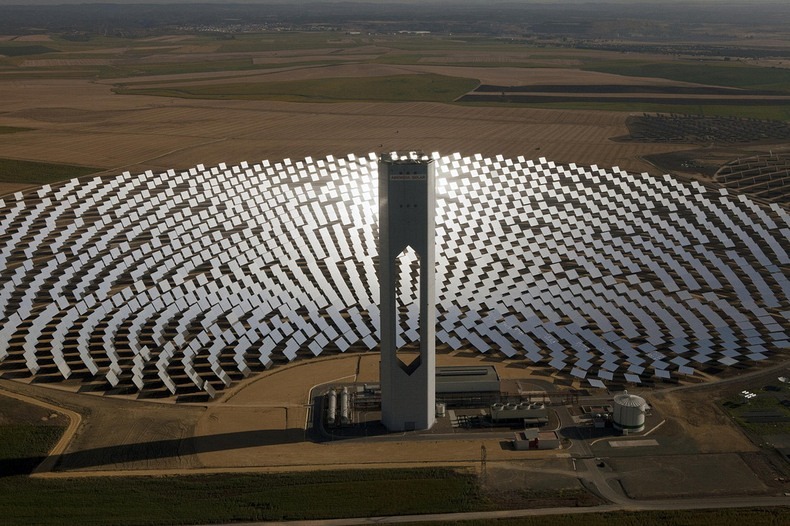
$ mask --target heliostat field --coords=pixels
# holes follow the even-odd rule
[[[63,382],[84,389],[172,394],[204,391],[211,396],[243,377],[270,365],[327,353],[375,349],[378,345],[377,212],[377,155],[196,167],[184,172],[122,174],[112,178],[73,180],[0,199],[0,370],[8,377]],[[437,345],[440,350],[468,348],[518,362],[548,365],[598,387],[609,381],[642,382],[749,364],[773,356],[790,346],[786,329],[790,315],[790,217],[786,210],[714,187],[593,166],[557,165],[551,161],[434,154],[437,178]],[[415,305],[402,304],[405,339],[417,339]]]

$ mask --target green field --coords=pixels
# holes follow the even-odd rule
[[[753,393],[758,395],[747,402],[740,397],[732,397],[724,401],[722,405],[738,424],[750,432],[758,436],[773,435],[784,433],[790,433],[790,422],[757,422],[749,421],[749,413],[770,412],[785,418],[790,418],[790,387],[786,384],[781,384],[774,386],[768,386]]]
[[[57,50],[45,46],[37,45],[28,45],[12,43],[0,43],[0,55],[4,55],[8,57],[13,57],[37,55],[56,52]]]
[[[94,75],[100,78],[131,78],[139,76],[189,74],[219,72],[226,72],[262,69],[262,67],[254,65],[251,59],[243,58],[231,60],[211,60],[191,62],[187,61],[176,63],[139,63],[131,65],[105,66],[97,67]]]
[[[637,77],[660,78],[678,81],[729,87],[769,90],[790,93],[790,70],[782,69],[748,66],[734,62],[701,62],[697,63],[677,62],[647,62],[628,60],[620,61],[605,61],[589,63],[581,69],[585,70]]]
[[[130,525],[135,524],[172,524],[327,518],[476,510],[493,508],[478,494],[476,476],[447,469],[418,469],[414,470],[380,470],[281,474],[67,479],[34,479],[19,477],[0,478],[0,507],[5,525],[39,524],[44,525],[77,524]]]
[[[29,473],[43,460],[62,434],[65,428],[58,426],[50,426],[23,424],[0,426],[0,485],[6,476],[24,474]]]
[[[88,175],[102,170],[99,168],[60,164],[44,163],[0,158],[0,182],[20,184],[45,184]]]
[[[116,92],[123,94],[148,95],[184,98],[254,100],[272,100],[294,102],[388,101],[417,101],[450,102],[478,86],[478,81],[474,79],[451,77],[432,74],[347,78],[333,78],[313,80],[278,82],[187,86],[175,88],[117,88]]]
[[[6,126],[0,126],[0,135],[18,133],[26,131],[30,131],[33,129],[29,128],[18,127]]]

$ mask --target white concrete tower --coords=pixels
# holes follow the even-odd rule
[[[381,346],[381,388],[382,422],[391,431],[399,431],[430,428],[435,420],[435,171],[433,160],[423,154],[411,152],[407,154],[384,154],[379,159],[379,259]],[[418,340],[419,350],[416,357],[403,352],[403,342]],[[410,324],[403,318],[418,316],[418,332],[408,330]],[[415,266],[420,277],[414,280]]]

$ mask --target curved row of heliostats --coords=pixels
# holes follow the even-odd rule
[[[182,376],[210,394],[232,382],[233,369],[248,375],[252,361],[269,365],[274,358],[318,355],[326,349],[373,348],[378,344],[377,219],[376,156],[369,156],[193,168],[186,172],[123,174],[109,179],[75,180],[0,199],[0,361],[22,363],[33,375],[52,363],[66,379],[76,370],[105,377],[111,386],[132,383],[141,389],[163,384],[175,394]],[[437,175],[437,339],[452,348],[473,347],[481,352],[498,351],[512,359],[546,363],[597,385],[622,373],[627,381],[694,373],[695,367],[712,363],[722,366],[762,359],[788,346],[790,218],[786,210],[694,184],[594,167],[560,166],[546,161],[434,155]],[[402,318],[404,339],[417,339],[417,315]]]

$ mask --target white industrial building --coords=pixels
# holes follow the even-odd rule
[[[625,433],[640,432],[644,430],[645,424],[645,414],[649,406],[643,397],[625,391],[614,396],[613,405],[613,424],[615,428]]]

